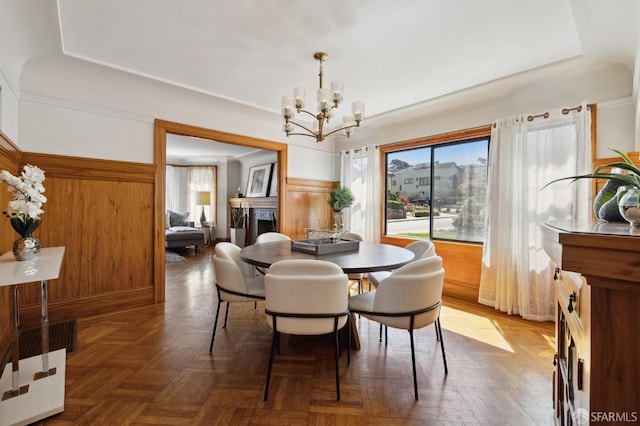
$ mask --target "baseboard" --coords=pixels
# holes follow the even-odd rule
[[[142,306],[154,304],[153,291],[152,286],[130,290],[118,291],[69,300],[48,302],[48,306],[49,318],[50,322],[82,318]],[[41,318],[41,305],[31,305],[20,308],[20,324],[22,328],[34,327],[40,324]]]

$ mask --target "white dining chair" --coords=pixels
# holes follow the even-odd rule
[[[255,274],[253,267],[245,262],[240,257],[240,253],[241,249],[236,245],[228,242],[221,242],[216,244],[213,259],[218,299],[209,352],[212,352],[216,331],[221,303],[226,301],[227,303],[223,328],[226,328],[229,309],[230,302],[256,302],[265,298],[265,291],[264,276]]]
[[[279,241],[290,241],[291,239],[290,237],[284,234],[276,232],[267,232],[258,235],[255,242],[256,244],[268,242]]]
[[[443,358],[445,374],[448,374],[448,370],[439,316],[442,303],[442,297],[444,273],[442,266],[442,259],[438,256],[430,256],[407,264],[391,272],[389,276],[381,281],[377,289],[358,295],[352,296],[349,300],[349,307],[350,311],[389,327],[408,330],[410,337],[415,401],[418,400],[418,391],[414,339],[414,330],[435,324],[437,339],[440,343]],[[388,343],[385,337],[385,345]]]
[[[358,294],[362,293],[362,282],[364,278],[365,274],[363,273],[348,273],[349,280],[358,282]],[[363,241],[362,236],[356,233],[350,232],[345,232],[340,238],[344,240],[355,241]]]
[[[419,240],[408,244],[405,248],[413,252],[414,256],[413,261],[436,255],[435,246],[430,240]],[[370,291],[372,286],[377,287],[382,280],[390,275],[392,271],[377,271],[365,274],[369,283],[369,289]]]
[[[284,234],[276,232],[269,232],[258,235],[256,239],[255,243],[258,244],[269,242],[284,241],[291,241],[290,237]],[[268,269],[261,268],[256,266],[255,268],[258,273],[262,274],[266,274]]]
[[[273,332],[272,342],[270,354],[263,401],[267,401],[274,356],[277,349],[279,354],[279,338],[281,333],[296,335],[321,335],[330,333],[334,334],[334,344],[336,399],[340,401],[340,392],[338,362],[340,347],[338,331],[346,326],[349,334],[348,342],[351,341],[348,304],[348,278],[336,264],[322,260],[302,259],[276,261],[270,268],[265,278],[266,310],[266,319]],[[347,343],[347,365],[350,364],[350,347]]]

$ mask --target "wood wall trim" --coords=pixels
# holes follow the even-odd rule
[[[11,331],[13,327],[11,319],[11,290],[9,286],[0,287],[0,367],[4,368],[4,364],[5,354],[10,353],[11,335]],[[9,171],[16,175],[18,170],[20,162],[20,150],[0,131],[0,169]],[[10,224],[9,220],[4,220],[0,222],[0,254],[9,251],[16,234]],[[11,198],[10,194],[6,189],[6,184],[0,185],[0,207],[3,211]]]
[[[278,199],[275,197],[245,197],[243,198],[229,198],[228,201],[229,206],[233,208],[238,208],[242,207],[251,208],[262,208],[277,209],[278,205]]]
[[[165,301],[165,259],[164,248],[165,236],[164,232],[165,206],[166,133],[202,138],[219,142],[274,151],[277,153],[278,173],[278,182],[282,183],[278,186],[278,222],[283,230],[286,225],[288,218],[286,173],[288,169],[288,145],[283,143],[236,134],[170,121],[156,119],[154,123],[155,127],[154,138],[155,175],[154,208],[154,281],[155,285],[154,292],[154,301],[157,303]]]
[[[340,182],[334,181],[326,181],[316,180],[297,178],[287,178],[287,186],[290,191],[297,191],[326,192],[327,190],[331,191],[335,185]]]
[[[428,145],[433,145],[460,140],[478,138],[490,136],[492,125],[489,124],[467,129],[463,129],[434,135],[396,142],[388,144],[380,145],[380,150],[381,158],[384,158],[385,153]],[[381,161],[381,166],[385,166],[384,165]]]
[[[152,164],[137,163],[120,161],[66,156],[24,152],[22,159],[22,163],[34,164],[44,170],[47,178],[52,178],[85,179],[106,181],[129,182],[133,182],[153,184],[155,179],[156,166]]]
[[[116,291],[104,294],[100,294],[65,300],[53,301],[48,303],[49,317],[55,321],[62,319],[74,319],[104,314],[125,309],[123,300],[127,300],[126,309],[128,309],[153,304],[153,286],[146,287],[123,291]],[[20,311],[21,318],[20,329],[38,326],[41,320],[41,308],[39,304],[26,307]],[[55,281],[51,285],[56,286]]]
[[[22,151],[0,130],[0,167],[5,170],[15,171],[10,165],[20,164],[22,155]]]
[[[159,303],[165,301],[165,222],[166,218],[165,211],[166,202],[165,198],[166,194],[166,139],[167,129],[171,129],[175,127],[170,123],[165,123],[156,119],[154,134],[154,158],[156,166],[153,207],[154,211],[153,227],[154,231],[153,250],[153,261],[154,303]]]
[[[175,122],[156,119],[155,122],[156,128],[160,127],[169,133],[186,136],[192,136],[224,143],[275,151],[279,152],[287,149],[288,145],[284,143],[226,132]]]
[[[594,169],[599,166],[615,162],[623,161],[621,158],[616,156],[617,157],[612,157],[593,159],[592,163]],[[633,151],[626,153],[634,163],[635,165],[640,167],[640,151]]]
[[[5,364],[9,361],[10,355],[13,325],[11,319],[11,290],[10,286],[0,287],[0,371],[4,371]],[[16,175],[21,161],[21,151],[5,134],[0,131],[0,170],[7,170]],[[15,232],[12,228],[8,219],[0,221],[0,253],[3,253],[11,249],[12,242],[15,240]],[[6,189],[6,184],[0,185],[0,211],[4,210],[11,198],[9,193]]]

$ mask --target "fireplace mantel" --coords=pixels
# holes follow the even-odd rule
[[[229,206],[233,208],[241,207],[250,208],[266,208],[277,209],[278,205],[278,197],[247,197],[245,198],[229,198]]]
[[[246,244],[253,244],[259,234],[266,232],[274,232],[278,230],[276,225],[277,219],[278,197],[247,197],[245,198],[229,198],[229,206],[232,208],[242,208],[246,209],[245,214],[247,215],[246,222],[247,231],[246,240]]]

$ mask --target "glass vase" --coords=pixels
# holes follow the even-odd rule
[[[39,252],[41,247],[40,242],[37,238],[29,236],[30,237],[22,237],[14,241],[12,250],[15,257],[18,261],[25,261],[30,260],[35,258]]]
[[[618,196],[622,194],[618,201],[619,211],[622,216],[631,226],[640,227],[640,204],[638,198],[638,187],[623,186],[618,189]]]
[[[334,230],[339,231],[343,229],[344,227],[344,220],[343,213],[342,211],[336,212],[334,210],[333,215],[334,223],[333,228]]]

